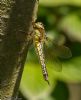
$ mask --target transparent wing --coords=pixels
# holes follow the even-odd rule
[[[47,67],[50,67],[51,69],[55,69],[54,70],[59,72],[62,71],[62,64],[60,60],[56,57],[55,58],[52,56],[51,55],[48,59],[47,56],[46,54],[46,60],[45,58]]]
[[[46,43],[48,47],[46,48],[50,48],[48,49],[52,51],[52,53],[51,51],[52,55],[57,56],[61,58],[65,58],[66,59],[72,57],[72,54],[70,49],[64,45],[59,45],[55,43],[54,42],[54,41],[48,38],[46,42]]]
[[[57,55],[58,57],[66,59],[72,57],[72,54],[69,48],[63,45],[59,46],[58,45],[54,45],[53,50]]]
[[[57,55],[54,53],[53,53],[52,49],[51,49],[46,46],[45,46],[44,50],[45,56],[46,65],[51,68],[57,71],[61,71],[62,69],[62,64],[60,60],[59,60]]]
[[[58,45],[56,44],[52,41],[47,41],[47,43],[45,44],[47,44],[44,49],[45,51],[45,58],[48,60],[46,61],[49,65],[50,62],[50,66],[54,66],[51,68],[53,68],[57,71],[61,71],[62,69],[62,62],[58,59],[61,58],[66,59],[71,57],[72,56],[71,52],[69,48],[63,45]]]

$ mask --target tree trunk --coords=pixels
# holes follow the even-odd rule
[[[35,20],[37,11],[38,0],[0,0],[0,100],[11,100],[16,98],[17,96],[18,91],[22,74],[26,57],[27,53],[30,43],[28,36],[28,32],[29,34],[32,30],[32,20]]]

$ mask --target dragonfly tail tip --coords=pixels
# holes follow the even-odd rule
[[[46,80],[46,81],[50,87],[50,83],[49,80]]]

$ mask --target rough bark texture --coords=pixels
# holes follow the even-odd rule
[[[11,100],[16,98],[19,87],[20,82],[25,61],[29,45],[30,42],[29,41],[27,37],[28,33],[32,30],[31,25],[32,19],[33,17],[33,21],[34,20],[36,16],[36,12],[37,12],[35,8],[38,8],[34,6],[38,5],[37,4],[36,1],[38,0],[0,0],[0,99],[3,100]]]

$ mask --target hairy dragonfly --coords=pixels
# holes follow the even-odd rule
[[[58,66],[56,69],[59,71],[61,70],[62,66],[61,62],[59,61],[58,57],[68,58],[72,56],[71,53],[70,49],[67,47],[63,45],[59,45],[55,43],[53,42],[55,41],[51,41],[51,40],[47,35],[45,31],[44,25],[40,22],[36,22],[38,23],[33,23],[33,30],[34,28],[33,32],[33,36],[32,37],[34,46],[39,59],[41,65],[43,76],[46,82],[47,81],[49,85],[48,77],[48,74],[46,66],[46,58],[50,56],[48,55],[52,55],[51,59],[55,58],[54,59],[54,62],[56,62]],[[49,48],[48,47],[49,51],[48,53],[46,49],[44,53],[43,49],[44,51],[44,44],[48,44],[45,42],[49,42],[48,43],[50,42],[53,46],[53,49],[52,50]],[[45,53],[45,57],[44,55]]]

